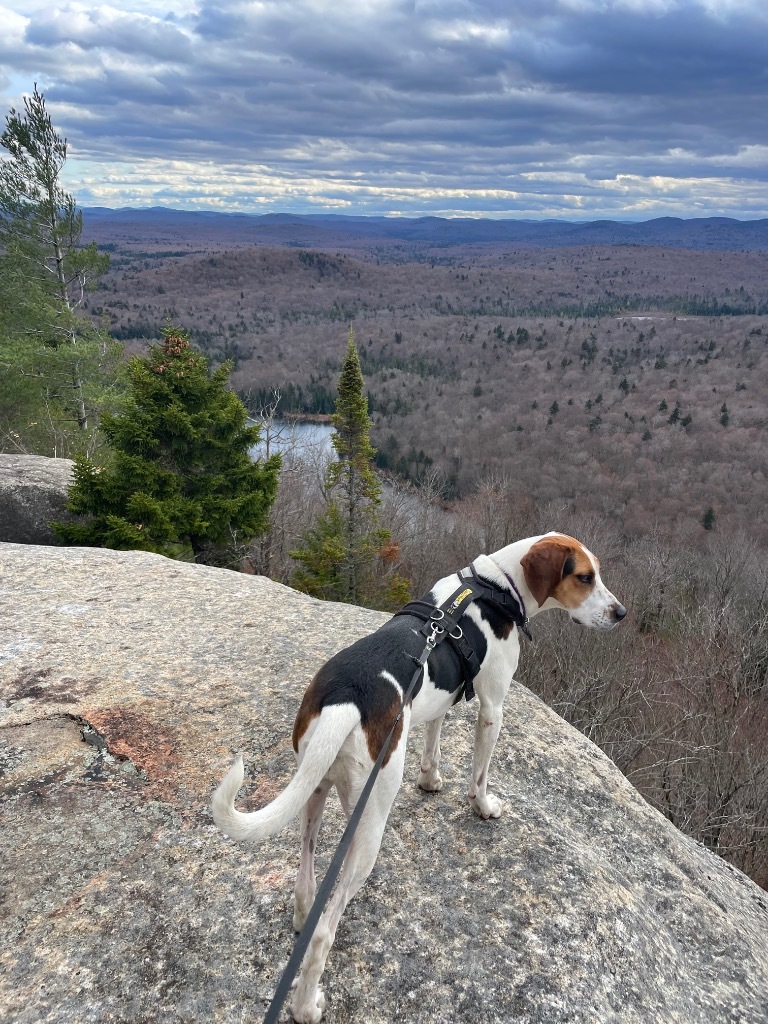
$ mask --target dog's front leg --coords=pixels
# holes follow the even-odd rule
[[[440,738],[441,730],[445,715],[442,715],[426,724],[424,744],[420,767],[418,782],[419,787],[428,792],[436,792],[441,790],[443,786],[443,780],[440,774],[439,769],[441,759]]]
[[[468,795],[469,801],[474,811],[484,819],[500,817],[503,805],[499,798],[487,790],[489,764],[501,728],[502,718],[503,699],[497,703],[478,694],[480,705],[475,734],[472,779]]]

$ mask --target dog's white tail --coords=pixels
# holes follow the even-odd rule
[[[234,805],[236,796],[243,783],[244,773],[242,755],[237,758],[212,797],[212,812],[215,823],[227,835],[238,840],[257,842],[280,830],[298,814],[330,768],[347,736],[360,721],[360,713],[353,704],[327,706],[321,713],[321,725],[316,727],[295,775],[284,791],[269,804],[255,812],[245,813],[238,811]]]

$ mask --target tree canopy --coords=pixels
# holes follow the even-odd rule
[[[108,256],[99,253],[95,244],[82,245],[83,218],[72,196],[63,189],[60,178],[67,158],[67,141],[55,130],[43,97],[36,85],[32,96],[25,98],[23,112],[10,109],[0,143],[8,155],[0,163],[0,336],[1,348],[0,403],[5,411],[0,417],[0,443],[5,448],[19,448],[51,455],[65,455],[92,449],[100,410],[111,400],[120,348],[83,313],[86,292],[108,267]]]

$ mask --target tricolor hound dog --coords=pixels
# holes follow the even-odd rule
[[[307,688],[292,730],[299,768],[284,792],[264,808],[249,814],[236,810],[233,803],[243,781],[243,761],[239,757],[217,789],[212,804],[214,821],[226,834],[238,840],[259,841],[281,829],[301,811],[301,858],[295,890],[294,928],[300,930],[315,896],[314,852],[325,801],[331,787],[336,786],[345,814],[349,817],[383,743],[400,711],[403,695],[413,675],[413,662],[422,650],[421,620],[406,613],[394,617],[376,631],[335,655],[319,671]],[[336,889],[312,937],[294,993],[291,1011],[297,1024],[318,1024],[326,1003],[319,984],[341,915],[374,866],[391,806],[402,781],[407,736],[410,726],[427,722],[418,785],[425,791],[441,790],[439,735],[445,713],[464,693],[464,675],[458,653],[445,642],[430,655],[421,682],[404,713],[345,860]],[[513,543],[489,556],[482,554],[472,562],[476,575],[499,592],[513,593],[522,603],[523,618],[551,608],[564,609],[576,623],[599,629],[611,629],[626,615],[625,607],[603,586],[597,558],[573,537],[552,533]],[[480,598],[468,606],[459,622],[480,663],[473,683],[479,705],[468,799],[473,811],[484,819],[500,817],[503,803],[488,790],[488,768],[501,725],[503,703],[518,663],[520,641],[508,606]],[[438,607],[457,588],[455,575],[439,580],[424,600]]]

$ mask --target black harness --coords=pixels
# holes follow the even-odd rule
[[[437,607],[424,600],[411,601],[395,614],[412,615],[423,620],[424,624],[419,631],[428,643],[432,640],[430,649],[446,638],[459,656],[463,674],[463,695],[468,702],[475,696],[473,681],[481,667],[478,657],[460,626],[460,620],[471,603],[479,598],[493,602],[531,640],[532,636],[528,627],[528,620],[523,599],[511,577],[504,573],[513,590],[508,590],[479,576],[471,564],[457,573],[461,583],[442,604]]]

